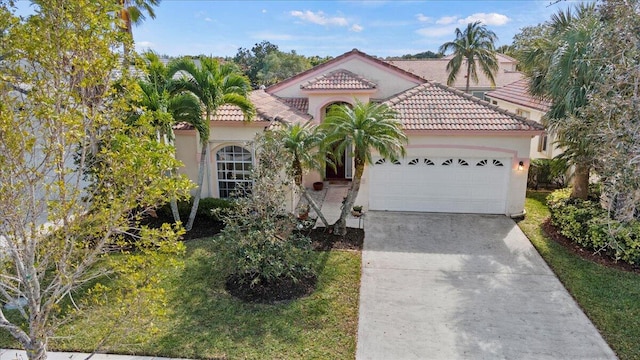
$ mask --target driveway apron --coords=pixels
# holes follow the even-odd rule
[[[614,353],[513,221],[504,216],[452,214],[382,212],[371,211],[367,215],[361,286],[357,351],[356,359],[617,359]]]

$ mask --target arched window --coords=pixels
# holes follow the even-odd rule
[[[252,155],[250,151],[240,146],[227,146],[216,152],[216,161],[218,178],[219,198],[226,198],[244,196],[251,187],[251,183]]]

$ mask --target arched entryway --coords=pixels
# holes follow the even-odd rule
[[[352,178],[353,168],[351,152],[351,148],[347,148],[341,155],[340,159],[333,158],[330,154],[329,160],[335,164],[335,168],[329,164],[328,160],[325,169],[325,179],[330,180],[343,180]],[[331,107],[345,105],[351,107],[350,103],[342,101],[336,101],[325,106],[323,113],[323,121]]]

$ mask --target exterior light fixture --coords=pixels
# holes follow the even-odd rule
[[[520,171],[524,170],[524,165],[523,161],[519,161],[518,168],[519,172]]]

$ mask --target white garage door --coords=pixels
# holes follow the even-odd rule
[[[370,169],[370,195],[369,208],[373,210],[408,211],[466,213],[504,214],[507,197],[510,159],[501,158],[476,158],[456,157],[438,158],[416,157],[392,161],[381,159],[374,160],[375,164]]]

